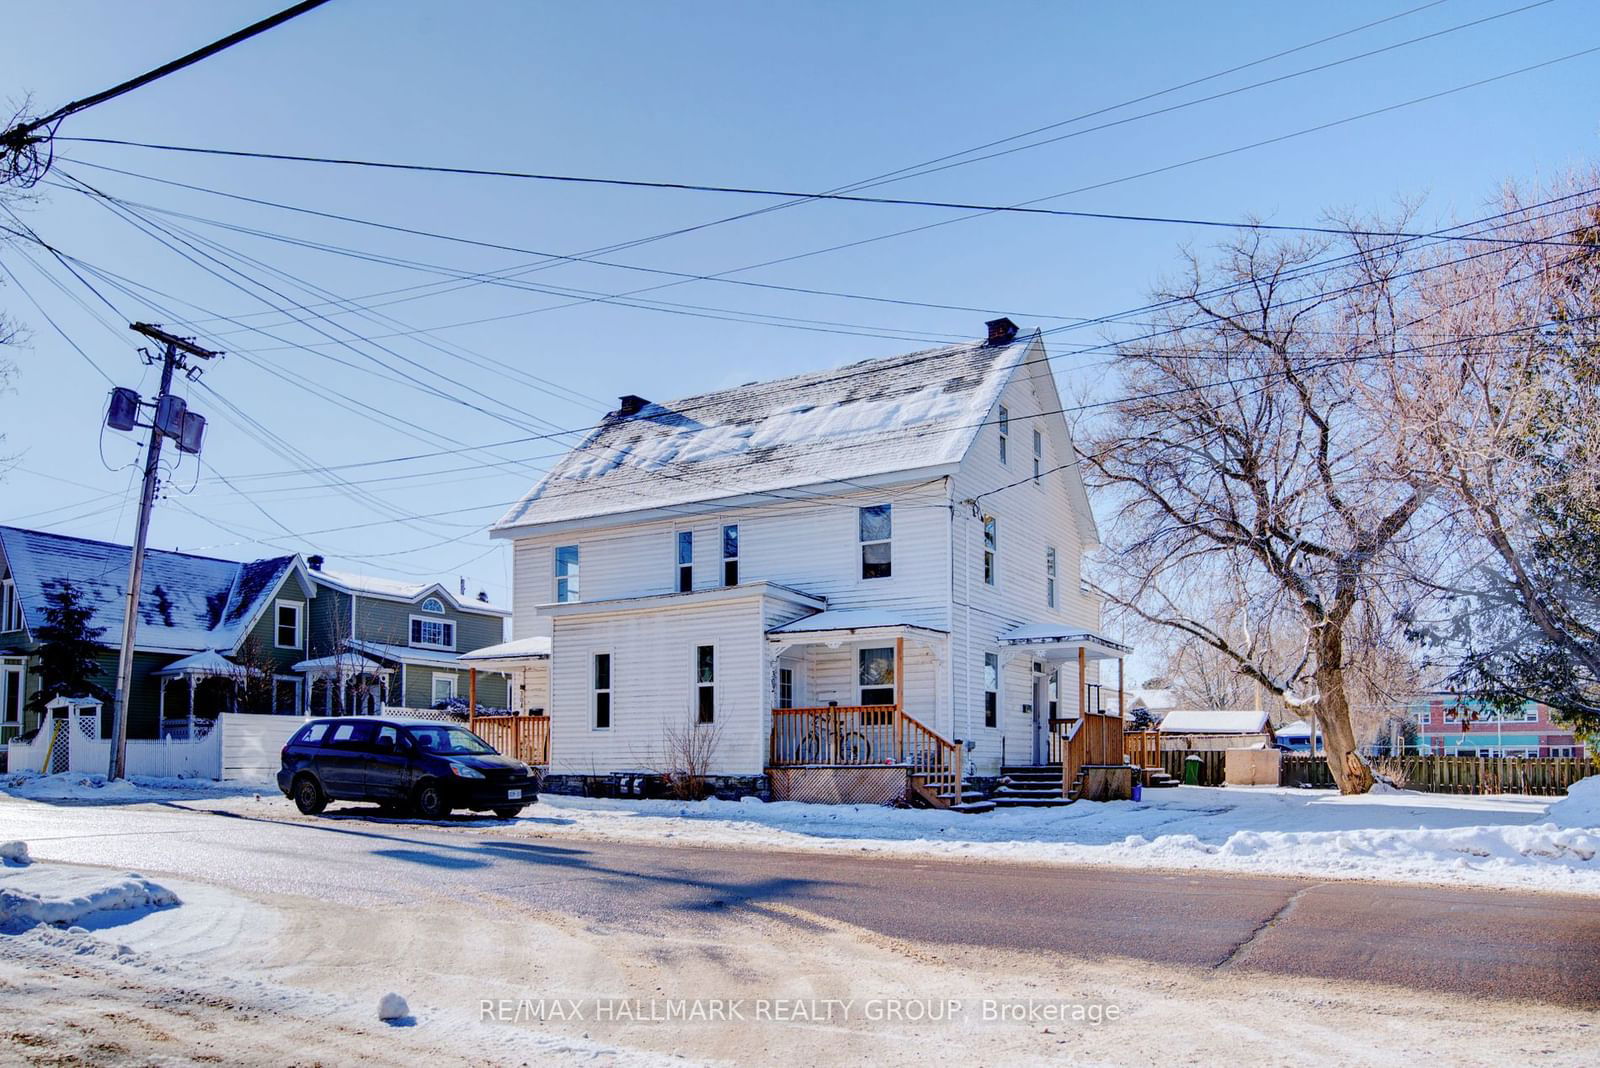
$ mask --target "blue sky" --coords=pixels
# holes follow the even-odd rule
[[[205,470],[183,461],[157,511],[150,544],[245,558],[294,547],[354,570],[455,580],[506,597],[509,553],[483,532],[572,436],[394,463],[377,462],[587,426],[625,392],[660,399],[977,334],[986,315],[695,281],[648,294],[654,309],[559,294],[614,294],[662,283],[662,276],[586,264],[547,263],[512,286],[448,284],[448,272],[495,272],[538,258],[318,220],[92,168],[90,164],[525,249],[572,255],[722,218],[771,202],[718,194],[604,188],[199,157],[62,142],[57,173],[155,208],[438,268],[424,271],[269,240],[169,214],[149,217],[188,230],[208,255],[243,254],[228,285],[79,194],[50,186],[16,211],[61,251],[167,294],[131,295],[98,281],[114,312],[38,252],[0,246],[0,262],[115,383],[153,389],[125,321],[166,321],[229,353],[188,396],[211,420]],[[1420,6],[1420,2],[847,4],[335,2],[190,70],[66,121],[61,134],[570,174],[815,190],[832,188],[1129,100]],[[1139,115],[1522,7],[1512,0],[1445,0],[1364,31],[1054,131],[1129,120],[1047,145],[878,187],[884,195],[1010,204],[1092,185],[1051,205],[1093,211],[1308,223],[1330,210],[1389,211],[1400,197],[1425,197],[1420,225],[1473,216],[1506,177],[1538,178],[1595,154],[1600,53],[1454,95],[1147,177],[1130,178],[1600,45],[1600,9],[1590,0],[1556,0],[1468,29],[1156,116]],[[752,281],[1006,312],[1028,327],[1136,307],[1185,243],[1207,245],[1217,233],[1180,226],[989,215],[734,275]],[[0,307],[31,330],[13,391],[0,398],[6,449],[21,461],[7,476],[0,520],[111,540],[131,537],[134,439],[98,429],[107,383],[0,271]],[[1,96],[32,95],[42,111],[99,89],[270,13],[280,2],[63,3],[11,5]],[[945,209],[811,203],[607,254],[616,263],[711,274],[962,217]],[[1064,394],[1114,388],[1093,356],[1055,361]],[[384,294],[366,319],[324,302]],[[313,325],[285,323],[289,303],[319,304]],[[293,447],[283,456],[261,442],[262,426]],[[1102,340],[1091,331],[1062,336],[1072,345]],[[285,469],[357,464],[330,474]]]

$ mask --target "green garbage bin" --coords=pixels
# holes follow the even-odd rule
[[[1185,758],[1183,773],[1183,783],[1187,785],[1196,786],[1200,785],[1203,762],[1200,757],[1192,755]]]

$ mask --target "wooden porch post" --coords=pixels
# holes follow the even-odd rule
[[[1125,735],[1126,731],[1125,708],[1125,661],[1123,657],[1118,657],[1117,663],[1118,667],[1118,718],[1119,760],[1126,757],[1126,746]]]
[[[477,670],[475,666],[469,669],[469,716],[476,716],[477,700]]]
[[[904,637],[898,636],[895,643],[894,679],[895,691],[895,706],[893,714],[893,739],[895,758],[897,762],[903,759],[903,740],[904,672]]]
[[[191,673],[188,677],[188,689],[189,699],[187,715],[187,733],[186,737],[192,739],[194,735],[194,708],[196,684],[195,675]]]

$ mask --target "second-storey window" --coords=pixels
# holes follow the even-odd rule
[[[1032,433],[1033,457],[1033,479],[1036,483],[1040,481],[1043,453],[1043,445],[1041,432],[1035,428]]]
[[[410,645],[450,650],[455,648],[454,622],[413,616],[410,620]]]
[[[984,719],[986,727],[992,728],[997,726],[998,717],[999,662],[997,653],[985,653],[984,658]]]
[[[861,555],[861,579],[869,579],[891,577],[891,566],[892,506],[887,504],[859,508],[858,530]]]
[[[701,724],[712,724],[715,720],[716,695],[715,688],[715,647],[708,645],[696,646],[695,655],[695,679],[697,722]]]
[[[0,583],[0,631],[11,632],[23,629],[22,610],[14,582],[9,578]]]
[[[611,728],[612,698],[612,668],[611,653],[598,653],[593,655],[592,665],[593,669],[593,725],[595,730],[606,730]]]
[[[735,586],[739,584],[739,527],[735,525],[724,525],[722,531],[723,586]]]
[[[557,603],[566,603],[577,602],[580,598],[579,569],[579,546],[559,546],[555,551],[555,599]]]
[[[280,648],[298,649],[302,647],[301,621],[303,606],[300,602],[278,601],[275,608],[275,645]]]
[[[1047,607],[1055,608],[1057,603],[1056,585],[1057,571],[1057,555],[1055,547],[1047,547],[1045,561],[1046,585],[1046,599]]]
[[[996,585],[997,565],[997,519],[990,515],[983,515],[982,520],[982,562],[984,583],[991,586]]]
[[[677,590],[681,593],[691,592],[693,588],[693,531],[685,530],[676,533],[676,570]]]
[[[999,427],[998,446],[999,461],[1004,466],[1007,462],[1007,442],[1009,434],[1009,412],[1005,405],[1001,405],[998,410],[998,423]]]

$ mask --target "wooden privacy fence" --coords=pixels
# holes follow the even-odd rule
[[[1474,757],[1431,755],[1379,758],[1376,762],[1379,771],[1400,773],[1405,788],[1426,792],[1473,794],[1511,793],[1550,796],[1565,794],[1572,783],[1600,772],[1600,758]],[[1334,787],[1335,783],[1324,756],[1284,755],[1281,782],[1286,786]]]
[[[550,721],[548,716],[509,715],[505,716],[473,716],[469,721],[469,728],[501,753],[535,766],[548,766],[550,746]]]
[[[1189,752],[1179,751],[1167,751],[1160,754],[1160,764],[1168,775],[1180,782],[1184,782],[1185,762],[1187,757],[1196,757],[1200,759],[1200,770],[1198,786],[1222,786],[1225,782],[1225,751],[1221,750]]]

